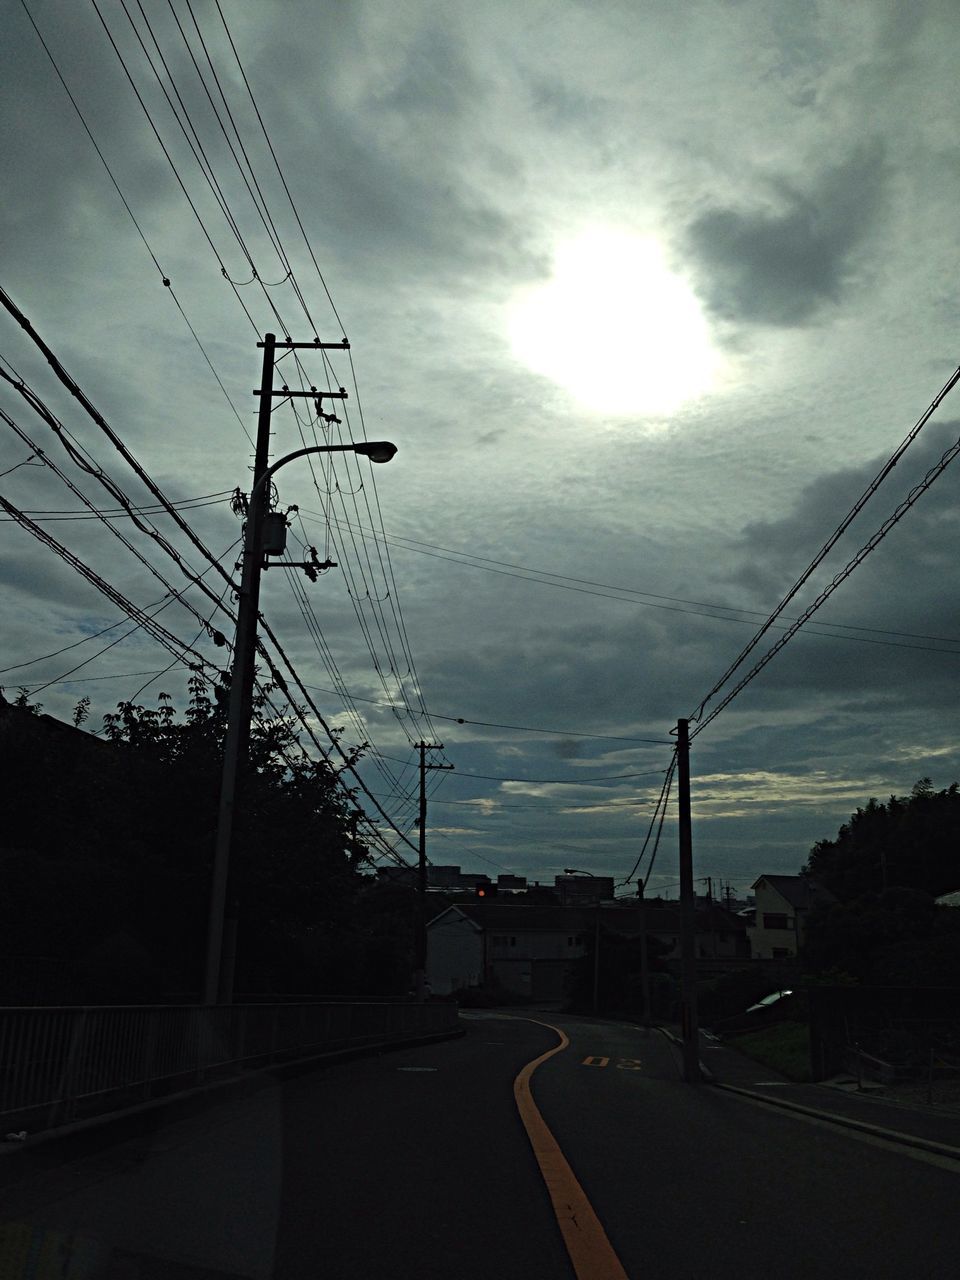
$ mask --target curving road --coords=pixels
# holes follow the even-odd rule
[[[781,1111],[705,1085],[693,1088],[681,1082],[674,1047],[658,1032],[559,1013],[465,1013],[465,1037],[325,1068],[170,1124],[151,1123],[135,1138],[27,1178],[0,1199],[0,1275],[6,1280],[37,1275],[36,1256],[71,1253],[77,1268],[49,1274],[128,1280],[375,1280],[412,1277],[421,1280],[815,1280],[955,1277],[959,1271],[958,1162]],[[514,1093],[525,1067],[547,1054],[529,1077],[523,1116]]]

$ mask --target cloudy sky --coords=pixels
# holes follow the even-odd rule
[[[208,499],[183,511],[207,548],[232,569],[240,526],[225,497],[249,483],[263,332],[351,343],[351,358],[302,353],[306,383],[348,389],[339,424],[317,424],[306,399],[274,410],[273,457],[318,441],[389,437],[399,448],[389,467],[294,463],[277,477],[280,506],[299,506],[290,535],[339,563],[316,583],[279,568],[265,574],[262,612],[345,747],[370,741],[361,776],[402,830],[414,839],[415,741],[440,741],[427,833],[432,861],[549,880],[566,865],[627,879],[637,859],[671,755],[671,728],[692,714],[953,373],[958,361],[958,42],[955,4],[799,0],[355,2],[261,4],[207,0],[7,0],[0,68],[4,160],[0,283],[170,500]],[[938,789],[958,779],[957,475],[951,467],[774,661],[693,741],[695,873],[746,887],[761,872],[793,872],[856,806],[930,776]],[[139,607],[167,605],[157,619],[216,668],[226,660],[199,625],[215,608],[175,565],[128,517],[112,521],[166,581],[146,567],[89,512],[33,447],[101,509],[118,504],[78,462],[103,471],[138,505],[153,500],[111,442],[65,390],[15,320],[0,310],[0,353],[69,433],[60,438],[8,380],[0,388],[0,494]],[[88,696],[92,731],[120,699],[185,701],[184,670],[155,640],[128,624],[122,610],[9,517],[0,528],[4,621],[0,680],[64,719]],[[780,621],[787,626],[873,534],[958,435],[960,400],[949,396]],[[650,886],[676,893],[676,832],[672,800]],[[209,566],[167,515],[154,525],[197,574]],[[304,237],[250,100],[223,16],[305,232]],[[31,22],[31,14],[102,155],[101,160]],[[301,385],[290,356],[280,379]],[[782,633],[771,629],[750,663]]]

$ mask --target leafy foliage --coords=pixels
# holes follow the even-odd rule
[[[41,715],[5,717],[0,752],[7,787],[0,849],[2,950],[9,955],[54,957],[69,962],[81,976],[80,1000],[147,999],[170,993],[196,994],[202,972],[212,860],[218,813],[227,691],[193,679],[185,715],[179,720],[168,694],[160,693],[155,709],[123,702],[104,719],[104,741]],[[235,814],[231,876],[240,911],[236,986],[239,991],[329,994],[377,994],[404,984],[410,919],[399,924],[368,891],[361,868],[368,852],[357,834],[355,811],[330,762],[308,760],[298,746],[292,715],[265,717],[263,696],[256,706],[249,755]]]
[[[834,839],[816,843],[803,870],[845,902],[868,892],[879,892],[886,887],[899,886],[921,890],[935,897],[960,888],[960,793],[957,782],[944,791],[935,792],[928,777],[917,781],[909,797],[891,796],[886,805],[872,798],[864,808],[858,808]]]
[[[835,894],[840,902],[812,911],[805,930],[804,966],[814,974],[841,973],[862,983],[875,985],[960,986],[960,909],[936,905],[933,898],[960,888],[960,794],[956,783],[937,793],[927,777],[916,782],[909,797],[892,796],[885,805],[872,799],[841,827],[836,839],[817,842],[803,870]]]

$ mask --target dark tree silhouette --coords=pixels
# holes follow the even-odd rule
[[[7,784],[0,847],[4,891],[0,904],[0,926],[6,955],[50,957],[69,963],[79,982],[78,999],[150,999],[171,992],[196,993],[201,976],[226,716],[226,689],[212,691],[195,677],[185,715],[178,719],[168,695],[160,693],[156,709],[123,702],[104,719],[104,740],[38,713],[22,698],[1,708],[0,761]],[[368,851],[357,835],[354,807],[329,761],[311,761],[299,750],[292,715],[266,716],[262,694],[255,709],[249,757],[236,816],[233,861],[240,907],[237,986],[240,991],[356,994],[375,983],[400,987],[406,982],[404,946],[360,872]],[[376,961],[365,950],[375,937]]]

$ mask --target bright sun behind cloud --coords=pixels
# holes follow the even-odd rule
[[[657,240],[608,230],[592,230],[562,244],[556,252],[552,281],[519,294],[511,307],[508,331],[515,356],[530,369],[562,387],[584,407],[606,413],[663,416],[711,390],[718,380],[721,364],[699,303],[688,284],[670,269]]]

